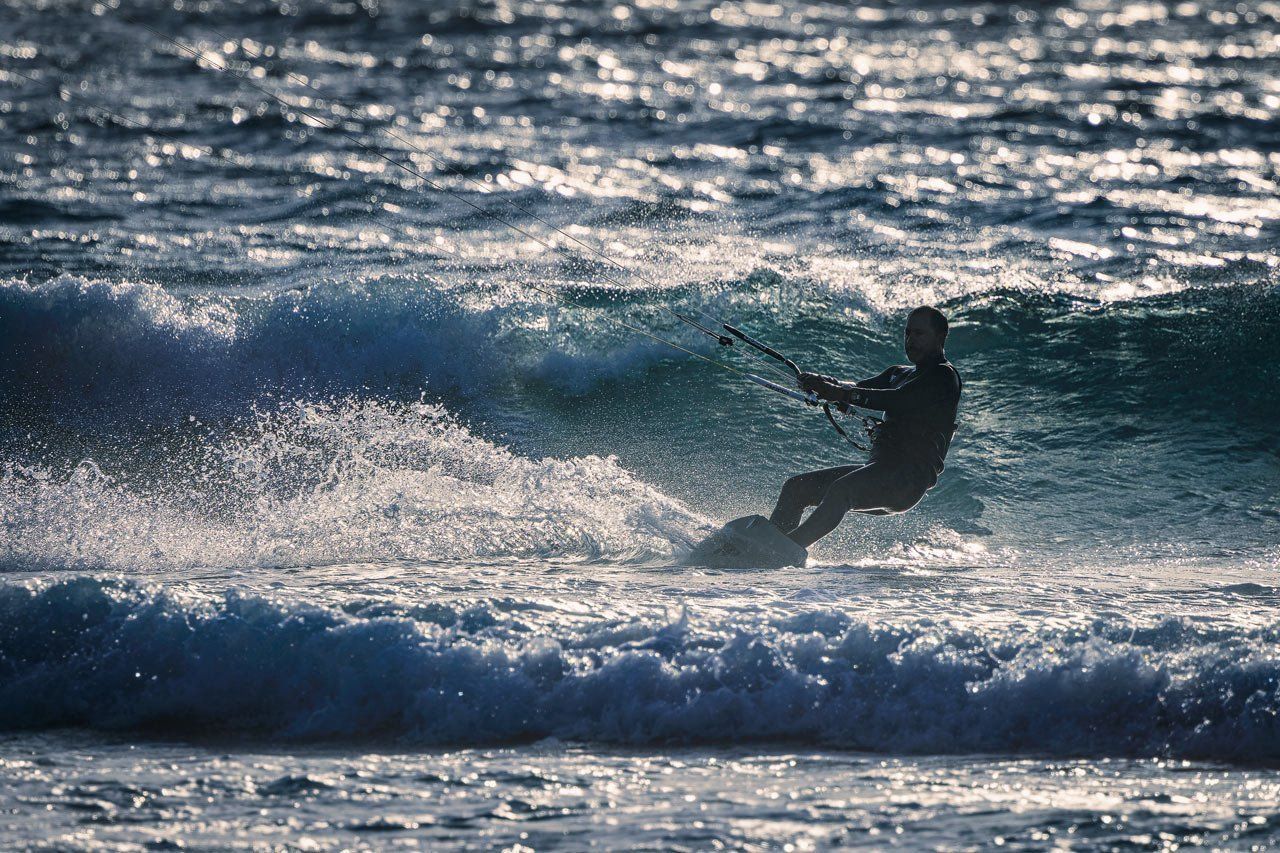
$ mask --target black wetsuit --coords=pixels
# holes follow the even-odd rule
[[[871,456],[867,464],[840,466],[799,475],[786,481],[771,521],[805,548],[834,529],[850,510],[878,515],[904,511],[913,507],[938,480],[956,425],[956,417],[962,385],[956,369],[941,356],[920,366],[893,366],[875,377],[852,384],[839,384],[844,402],[886,413],[884,422],[874,430]],[[810,505],[818,508],[801,524],[801,514]]]

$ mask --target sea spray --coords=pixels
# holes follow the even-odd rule
[[[473,435],[437,405],[347,401],[288,405],[258,416],[243,429],[194,446],[178,468],[126,475],[105,473],[93,460],[84,460],[68,473],[9,462],[0,473],[0,564],[9,570],[45,567],[139,570],[193,566],[282,566],[337,560],[403,558],[440,561],[533,557],[623,560],[668,559],[705,522],[688,508],[635,478],[613,458],[531,459]]]

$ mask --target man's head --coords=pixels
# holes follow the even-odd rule
[[[908,316],[904,336],[905,353],[913,364],[920,365],[935,359],[942,354],[948,330],[948,321],[941,311],[928,305],[914,308]]]

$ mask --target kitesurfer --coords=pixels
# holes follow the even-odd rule
[[[904,348],[911,365],[893,366],[874,377],[856,382],[841,382],[829,376],[803,372],[797,377],[801,389],[827,401],[885,412],[884,421],[873,430],[870,458],[866,464],[840,466],[796,475],[786,481],[769,521],[804,548],[831,532],[849,511],[871,514],[899,513],[912,508],[937,481],[954,433],[961,390],[961,379],[943,351],[949,322],[939,309],[922,305],[909,313],[904,334]],[[817,506],[813,513],[801,524],[804,509]]]

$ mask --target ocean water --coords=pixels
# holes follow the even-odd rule
[[[880,849],[1270,849],[1280,837],[1280,336],[1280,6],[1273,2],[1147,2],[819,4],[750,2],[293,2],[0,0],[0,780],[0,845],[7,849]],[[740,370],[763,365],[680,324],[666,309],[701,310],[741,325],[811,369],[859,378],[898,362],[905,311],[929,302],[952,317],[948,352],[966,381],[959,430],[939,486],[904,516],[848,519],[799,570],[707,571],[679,565],[689,545],[729,517],[768,510],[786,476],[859,458],[813,411],[619,325],[634,324]]]

